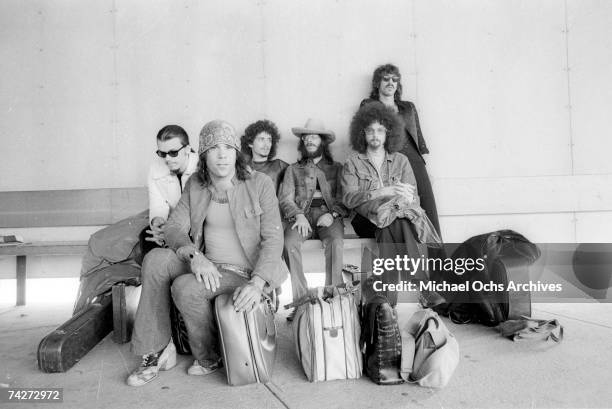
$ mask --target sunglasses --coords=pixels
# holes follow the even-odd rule
[[[400,81],[400,77],[398,76],[387,75],[382,77],[383,81],[387,82],[392,81],[395,83],[397,83]]]
[[[164,151],[157,150],[156,153],[160,158],[166,158],[166,156],[175,157],[177,157],[178,153],[184,148],[188,145],[183,145],[180,149],[176,150],[171,150],[167,152],[162,152]]]

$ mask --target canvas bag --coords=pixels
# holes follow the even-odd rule
[[[293,324],[294,339],[299,360],[309,381],[313,382],[343,379],[358,379],[362,376],[363,360],[359,344],[361,332],[358,313],[353,294],[357,288],[351,283],[335,286],[321,287],[311,290],[299,306]]]
[[[408,322],[401,330],[402,348],[401,366],[400,371],[402,379],[409,382],[413,382],[425,387],[441,388],[447,385],[459,362],[459,346],[456,339],[450,332],[437,314],[429,308],[415,312]]]

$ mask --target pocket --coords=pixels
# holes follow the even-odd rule
[[[362,191],[366,190],[370,190],[374,187],[373,186],[374,179],[372,175],[366,172],[359,172],[359,170],[356,174],[359,182],[359,190]]]
[[[260,216],[263,212],[259,204],[254,205],[256,206],[251,207],[247,207],[244,209],[245,217],[247,218],[251,218]]]

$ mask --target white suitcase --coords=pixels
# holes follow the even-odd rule
[[[319,296],[307,303],[300,306],[294,320],[294,336],[298,357],[309,381],[314,382],[341,379],[356,379],[362,376],[363,360],[359,345],[360,337],[360,324],[356,305],[352,294],[343,289],[334,289],[334,297],[323,299],[323,288],[318,288]]]

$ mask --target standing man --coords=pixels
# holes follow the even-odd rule
[[[275,124],[268,120],[259,120],[246,127],[244,135],[241,138],[241,144],[242,152],[250,158],[250,164],[251,168],[267,175],[272,179],[277,193],[284,176],[284,172],[289,165],[280,159],[274,159],[280,138],[280,134]]]
[[[418,115],[414,103],[401,99],[402,93],[401,75],[398,68],[392,64],[385,64],[376,68],[372,75],[371,90],[369,98],[362,101],[360,107],[373,103],[386,106],[394,112],[401,125],[399,129],[401,139],[398,151],[407,157],[412,168],[418,187],[418,193],[421,207],[426,211],[428,217],[435,227],[438,233],[441,234],[435,198],[424,160],[424,155],[430,153],[421,130]]]
[[[355,210],[357,214],[352,222],[356,233],[361,237],[375,237],[379,247],[379,258],[390,259],[406,255],[415,259],[428,256],[426,247],[420,249],[416,242],[437,244],[441,241],[420,205],[416,179],[407,158],[396,152],[401,142],[400,125],[391,110],[379,104],[369,104],[360,109],[353,118],[350,127],[350,144],[357,153],[349,157],[343,168],[342,179],[343,202],[347,208]],[[384,271],[381,282],[389,284],[396,284],[400,282],[400,270],[395,269]],[[437,294],[421,292],[422,303],[427,306],[438,305],[443,300]],[[385,291],[391,305],[395,305],[397,301],[397,291]],[[416,280],[428,280],[425,269],[420,269],[413,275]]]
[[[336,139],[334,133],[326,129],[321,120],[309,119],[303,128],[292,128],[292,132],[300,139],[298,149],[301,155],[301,159],[287,168],[279,194],[279,200],[283,217],[289,223],[285,229],[284,258],[289,266],[294,302],[307,293],[308,286],[303,272],[301,246],[304,241],[310,238],[320,238],[325,248],[326,268],[326,285],[342,283],[343,249],[343,234],[344,230],[343,219],[348,213],[341,200],[341,164],[334,161],[328,146]],[[291,322],[295,315],[295,308],[287,318]]]
[[[221,365],[212,301],[218,294],[232,292],[236,311],[250,311],[260,303],[262,291],[277,288],[286,278],[287,274],[281,263],[283,237],[278,203],[271,179],[257,172],[251,172],[240,150],[233,126],[224,121],[216,120],[205,125],[200,134],[198,171],[188,182],[180,199],[164,228],[168,248],[153,249],[144,259],[142,271],[142,292],[135,320],[132,341],[132,352],[142,356],[142,364],[126,379],[129,386],[141,386],[155,379],[159,371],[170,369],[176,364],[176,351],[171,339],[170,316],[170,288],[175,303],[185,319],[190,345],[195,361],[188,370],[189,375],[205,375],[216,371]]]

